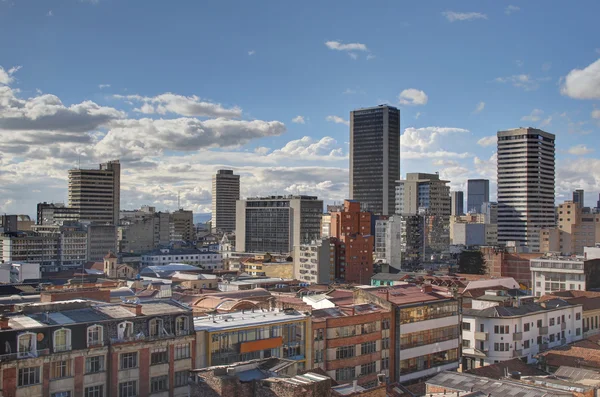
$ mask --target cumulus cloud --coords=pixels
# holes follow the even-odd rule
[[[288,142],[285,146],[280,149],[274,151],[269,155],[276,156],[283,155],[303,159],[314,159],[318,157],[322,159],[328,157],[333,160],[338,160],[348,158],[343,152],[342,148],[338,147],[338,143],[334,138],[326,136],[317,141],[307,135],[302,138]]]
[[[16,66],[6,70],[1,66],[0,67],[0,85],[7,85],[11,84],[14,80],[14,73],[21,69],[21,66]]]
[[[574,69],[570,71],[564,79],[561,88],[561,93],[575,99],[600,99],[600,58],[583,69]]]
[[[410,88],[402,91],[399,95],[398,100],[400,104],[405,105],[423,105],[427,104],[428,100],[428,96],[426,95],[424,91],[412,88]]]
[[[484,110],[485,106],[485,102],[482,101],[478,103],[474,111],[475,113],[479,113]]]
[[[592,111],[591,116],[591,117],[596,119],[600,119],[600,109],[596,109]]]
[[[292,119],[292,122],[298,124],[305,124],[305,120],[303,116],[299,115]]]
[[[594,149],[589,148],[585,145],[584,144],[581,144],[570,147],[567,152],[572,155],[577,155],[579,156],[588,154],[594,151]]]
[[[326,117],[326,121],[332,122],[338,124],[344,124],[348,126],[349,126],[349,121],[344,119],[341,117],[334,115],[330,115]]]
[[[544,113],[544,111],[536,108],[532,110],[532,111],[529,115],[521,117],[521,121],[535,122],[539,121]]]
[[[256,51],[254,50],[250,50],[249,52],[248,50],[248,55],[250,56],[255,55]]]
[[[495,146],[497,143],[497,136],[495,135],[491,135],[493,136],[488,136],[481,138],[477,141],[477,144],[483,147]]]
[[[452,22],[461,21],[471,21],[479,19],[488,19],[487,15],[482,13],[476,12],[464,12],[446,11],[441,14],[444,15],[448,21]]]
[[[98,86],[100,89],[109,88],[111,87],[111,84],[99,84]]]
[[[506,77],[499,77],[495,79],[496,82],[506,84],[511,84],[516,87],[521,88],[528,91],[536,90],[539,86],[540,81],[545,81],[548,79],[536,79],[527,74],[520,74]]]
[[[165,115],[169,113],[190,117],[215,117],[240,118],[242,114],[242,110],[238,107],[228,108],[223,107],[221,104],[204,101],[195,95],[190,96],[186,96],[169,93],[165,93],[160,95],[152,97],[146,97],[138,95],[116,95],[113,97],[145,104],[139,110],[147,114],[158,113],[156,114]]]
[[[468,133],[468,130],[459,128],[439,127],[433,127],[415,128],[411,127],[405,129],[403,134],[401,136],[401,148],[418,149],[421,151],[425,151],[430,148],[435,144],[437,144],[440,137],[458,133]]]
[[[366,45],[361,43],[350,43],[344,44],[338,41],[329,41],[325,42],[325,44],[329,49],[340,51],[368,51],[368,49]]]
[[[505,13],[506,15],[510,15],[514,13],[519,11],[520,9],[520,7],[512,5],[508,5],[505,9]]]

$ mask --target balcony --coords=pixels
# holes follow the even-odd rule
[[[484,341],[488,341],[489,336],[488,332],[475,332],[475,340]]]
[[[523,333],[521,332],[517,332],[513,333],[513,340],[516,341],[521,341],[523,336]]]
[[[523,356],[523,350],[521,349],[517,350],[513,350],[513,356],[514,358],[518,358],[522,356]]]
[[[22,359],[35,358],[45,356],[50,354],[50,349],[44,349],[40,350],[35,350],[24,352],[12,353],[10,354],[0,355],[0,362],[12,361],[13,360]]]
[[[538,328],[539,330],[539,335],[547,335],[548,333],[548,326],[543,326]]]

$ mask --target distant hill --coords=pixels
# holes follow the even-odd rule
[[[211,219],[212,215],[213,214],[207,213],[199,213],[193,215],[193,220],[195,224],[200,223],[205,223]]]

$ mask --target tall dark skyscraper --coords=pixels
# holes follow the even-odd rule
[[[451,194],[451,215],[454,216],[459,216],[464,214],[464,193],[461,191],[452,191]]]
[[[555,135],[533,128],[519,128],[510,130],[498,132],[498,162],[497,166],[498,178],[498,243],[503,244],[509,241],[518,241],[521,245],[529,247],[530,252],[539,252],[540,245],[539,236],[540,228],[555,227],[555,209],[554,204],[555,194]]]
[[[467,182],[467,212],[471,212],[475,211],[477,213],[481,213],[481,207],[484,202],[489,202],[489,180],[485,179],[469,179]]]
[[[578,189],[572,192],[572,199],[573,203],[577,204],[580,208],[583,208],[584,206],[584,190],[582,189]]]
[[[240,176],[233,173],[233,170],[222,169],[217,171],[212,180],[212,231],[231,232],[235,230],[236,224],[236,201],[240,199]]]
[[[376,214],[387,215],[393,214],[395,210],[395,182],[400,179],[400,112],[397,108],[385,105],[381,105],[376,107],[353,110],[350,115],[350,163],[349,168],[350,199],[360,201],[363,210],[370,211]]]

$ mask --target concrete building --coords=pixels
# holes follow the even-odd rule
[[[464,193],[461,191],[452,191],[451,194],[451,215],[454,216],[459,216],[464,214]]]
[[[240,199],[240,176],[234,174],[232,170],[221,169],[216,172],[218,173],[212,177],[212,222],[211,227],[214,232],[222,232],[226,233],[233,232],[236,227],[236,201]]]
[[[55,234],[41,234],[32,233],[19,232],[15,233],[6,233],[0,236],[1,246],[2,260],[6,263],[22,262],[27,263],[35,263],[39,264],[43,272],[55,272],[60,270],[59,245],[59,236]]]
[[[557,253],[581,255],[584,253],[584,248],[592,246],[600,242],[600,214],[584,213],[583,208],[573,201],[566,201],[558,206],[557,214],[558,218],[558,227],[540,229],[540,252],[545,253],[552,252]]]
[[[252,252],[287,253],[292,252],[295,245],[307,243],[321,238],[321,224],[323,209],[323,202],[314,196],[293,196],[276,196],[249,198],[245,200],[238,200],[236,204],[236,250],[240,252]]]
[[[586,259],[581,256],[577,257],[569,256],[547,256],[530,260],[531,282],[533,295],[537,297],[556,291],[574,290],[585,291],[600,287],[600,259]]]
[[[582,189],[578,189],[572,192],[572,202],[582,209],[585,207],[584,194],[584,190]]]
[[[531,288],[531,281],[530,260],[540,257],[540,253],[525,253],[517,252],[510,247],[501,247],[488,246],[479,248],[483,254],[486,264],[487,274],[495,278],[508,277],[514,278],[518,283],[528,288]]]
[[[498,132],[498,234],[499,244],[503,245],[510,241],[517,241],[532,252],[539,252],[540,246],[540,229],[553,227],[555,223],[554,197],[555,193],[555,135],[533,128],[518,128],[510,130]]]
[[[423,217],[418,215],[399,215],[400,231],[400,247],[401,262],[402,266],[407,265],[415,265],[419,263],[423,260],[423,246],[425,242],[424,235],[424,226]],[[391,237],[396,236],[392,234]]]
[[[484,223],[489,224],[497,224],[498,222],[498,204],[494,202],[484,202],[481,207],[481,213],[484,214]]]
[[[170,221],[172,226],[170,240],[173,241],[195,241],[196,236],[193,218],[193,212],[189,210],[180,209],[171,213],[171,217]]]
[[[141,266],[161,266],[173,263],[179,263],[192,265],[211,270],[220,270],[223,268],[222,261],[222,257],[220,253],[195,249],[180,249],[160,248],[155,250],[142,254]]]
[[[331,235],[331,214],[327,213],[322,215],[321,226],[321,237],[330,237]]]
[[[15,313],[5,314],[0,321],[0,352],[2,359],[2,391],[4,396],[169,396],[180,397],[187,396],[189,371],[195,367],[196,340],[193,331],[193,318],[190,310],[172,301],[146,301],[136,304],[124,304],[98,303],[79,299],[65,300],[15,306]],[[110,291],[96,291],[106,293],[93,298],[108,302]]]
[[[485,179],[469,179],[467,182],[467,212],[479,212],[482,204],[490,201],[489,190],[489,180]]]
[[[75,208],[70,208],[65,206],[64,203],[48,203],[44,202],[37,204],[37,215],[36,224],[41,225],[45,225],[62,224],[66,221],[71,222],[79,220],[79,211]]]
[[[142,252],[154,249],[161,246],[165,246],[169,244],[174,227],[172,223],[171,214],[167,212],[157,212],[154,206],[143,206],[139,209],[120,212],[120,226],[118,230],[118,240],[119,252]]]
[[[385,105],[355,110],[350,113],[350,141],[349,153],[350,157],[349,172],[350,199],[360,202],[364,210],[380,215],[390,215],[394,213],[395,181],[400,178],[400,112],[397,108]]]
[[[454,245],[461,245],[469,247],[474,246],[497,246],[497,224],[485,223],[489,219],[487,215],[482,213],[471,213],[461,216],[454,216],[450,218],[450,243]]]
[[[405,229],[405,222],[403,225],[402,216],[398,215],[394,215],[386,219],[380,219],[376,220],[375,249],[375,259],[391,266],[397,269],[401,269],[402,259],[402,249],[406,236],[403,232]],[[403,246],[407,246],[405,242]]]
[[[9,284],[20,284],[27,280],[37,280],[41,278],[40,264],[35,263],[0,263],[0,283]]]
[[[69,170],[69,180],[68,191],[69,207],[74,209],[78,213],[79,221],[86,222],[95,222],[116,225],[119,223],[120,200],[120,164],[118,160],[100,164],[99,169],[73,169]]]
[[[459,309],[457,300],[443,295],[429,285],[418,286],[410,284],[386,287],[365,287],[354,290],[354,303],[372,303],[391,310],[392,314],[392,321],[390,327],[390,338],[394,344],[390,362],[389,377],[391,382],[405,383],[431,376],[441,371],[457,369],[459,362],[459,342],[460,336]]]
[[[89,224],[87,227],[87,260],[97,262],[101,261],[108,252],[117,252],[117,226],[110,224]]]
[[[312,284],[333,283],[335,276],[335,246],[331,244],[329,238],[325,238],[306,244],[301,244],[296,246],[294,250],[294,278],[303,282],[307,282]]]
[[[562,299],[554,299],[539,303],[534,303],[532,298],[513,298],[505,295],[504,291],[490,290],[478,298],[472,300],[472,308],[464,308],[462,316],[462,341],[463,369],[476,368],[515,358],[520,358],[529,363],[535,362],[535,356],[540,352],[582,339],[581,305],[572,305]]]

